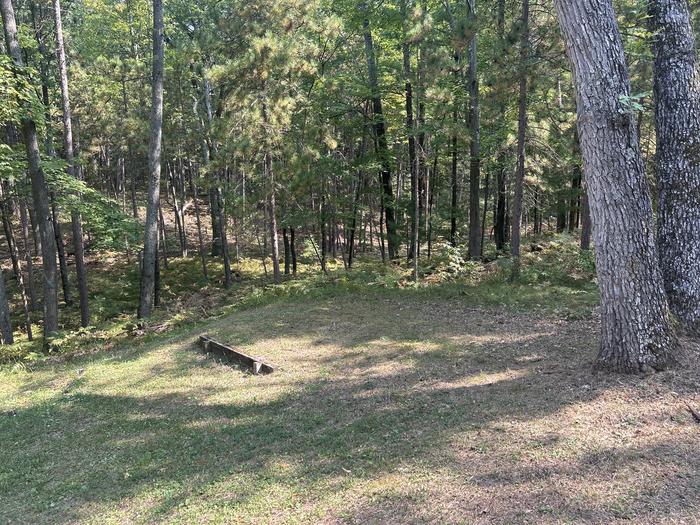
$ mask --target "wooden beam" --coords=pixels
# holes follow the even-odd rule
[[[272,373],[275,368],[257,359],[236,350],[230,347],[217,342],[207,336],[203,335],[199,339],[199,344],[206,353],[211,353],[215,354],[227,362],[237,364],[249,370],[255,375]]]

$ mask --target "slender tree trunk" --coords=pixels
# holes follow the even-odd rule
[[[29,305],[20,259],[13,231],[11,210],[9,196],[4,192],[0,205],[2,212],[2,216],[3,228],[5,232],[13,268],[22,303],[25,325],[29,341],[33,341],[33,335],[31,325],[31,321]],[[0,184],[0,190],[4,189]]]
[[[354,197],[351,222],[348,234],[348,239],[347,243],[348,247],[348,269],[351,269],[354,261],[355,253],[355,241],[357,225],[357,217],[364,187],[365,182],[364,171],[360,168],[358,172]],[[363,128],[363,134],[358,159],[362,159],[364,157],[366,146],[366,128]]]
[[[54,230],[59,266],[64,301],[66,305],[71,305],[72,303],[65,250],[65,249],[60,222],[59,214],[53,193],[50,193],[51,214]]]
[[[14,342],[12,325],[11,322],[9,305],[5,285],[4,273],[0,267],[0,333],[2,336],[2,344],[13,344]]]
[[[210,212],[212,224],[212,242],[211,255],[215,257],[222,255],[222,243],[219,218],[220,214],[220,209],[219,194],[216,186],[209,189],[209,196]]]
[[[363,23],[366,58],[368,66],[368,73],[370,88],[372,93],[373,123],[376,139],[377,153],[382,167],[381,174],[381,183],[383,194],[383,212],[386,224],[388,241],[387,245],[389,258],[393,260],[398,256],[398,238],[397,234],[392,183],[390,158],[386,133],[386,125],[384,117],[380,93],[376,59],[371,31],[368,18],[365,18]],[[367,7],[363,5],[363,11]]]
[[[292,262],[292,273],[295,277],[297,273],[297,258],[296,254],[295,235],[295,228],[290,228],[290,250]]]
[[[480,214],[479,210],[480,192],[480,124],[479,91],[477,64],[477,37],[475,32],[471,39],[469,47],[469,119],[470,141],[470,200],[469,227],[469,255],[472,259],[480,257],[481,251]],[[468,16],[473,23],[476,19],[476,0],[467,0]]]
[[[523,196],[525,172],[525,158],[527,119],[527,78],[526,69],[529,56],[529,0],[523,0],[522,9],[522,31],[520,47],[520,62],[519,101],[518,105],[519,109],[517,147],[517,169],[515,187],[511,241],[511,253],[513,257],[513,278],[518,277],[520,269],[521,228],[523,205]]]
[[[407,4],[406,0],[402,0],[401,7],[404,29],[402,48],[405,97],[405,108],[406,116],[405,125],[408,143],[409,164],[411,191],[411,207],[412,211],[411,234],[411,243],[407,254],[409,260],[415,257],[417,253],[419,220],[417,158],[416,159],[415,126],[413,112],[413,96],[411,62],[410,45],[408,40],[407,17]],[[416,271],[414,267],[414,279],[416,276]]]
[[[196,175],[194,171],[191,171],[190,176],[190,186],[194,201],[195,212],[200,256],[204,278],[208,280],[208,276],[203,236],[202,232],[200,211],[198,199],[198,192],[195,180]]]
[[[451,194],[450,217],[450,242],[452,246],[457,246],[457,220],[459,199],[458,170],[458,157],[457,146],[458,142],[457,135],[453,134],[451,141]],[[453,126],[457,126],[458,111],[456,102],[453,111]]]
[[[569,219],[568,228],[569,232],[574,232],[577,226],[578,206],[581,183],[581,176],[576,166],[571,182],[571,195],[569,201]]]
[[[583,191],[581,199],[581,210],[582,208],[581,217],[581,230],[580,247],[582,251],[586,251],[590,249],[591,229],[591,224],[589,207],[587,191]]]
[[[498,152],[496,174],[496,197],[494,223],[494,239],[497,251],[504,250],[507,239],[507,214],[506,173],[507,159],[505,145],[505,139],[503,139]],[[501,53],[505,53],[508,45],[505,36],[505,0],[498,0],[497,11],[497,31],[500,49]],[[498,93],[499,99],[499,115],[502,126],[506,127],[506,106],[504,100],[505,93]]]
[[[218,195],[217,199],[220,205],[219,210],[219,215],[218,219],[221,238],[222,255],[224,264],[224,285],[226,289],[230,288],[232,284],[232,276],[230,260],[230,254],[227,236],[227,219],[225,203],[222,193],[222,189],[220,185],[217,190]]]
[[[658,240],[662,273],[671,311],[678,317],[684,329],[695,335],[700,335],[700,72],[700,63],[687,0],[650,0],[649,5],[650,22],[653,33],[654,67],[654,90],[656,105],[657,182],[659,191],[658,218]]]
[[[29,240],[29,224],[27,208],[23,199],[19,199],[20,221],[20,230],[24,251],[26,267],[27,267],[27,289],[29,297],[29,302],[31,311],[36,311],[36,294],[34,284],[33,260]]]
[[[22,121],[23,136],[27,152],[33,199],[36,217],[41,237],[44,283],[44,338],[48,337],[58,330],[58,303],[56,289],[56,247],[49,206],[48,193],[44,173],[41,166],[36,127],[34,121],[25,116]],[[9,54],[18,68],[23,68],[22,54],[17,36],[17,30],[14,11],[11,0],[0,0],[0,9],[2,16],[6,42]]]
[[[149,149],[149,172],[146,216],[140,298],[138,313],[139,318],[148,318],[151,314],[154,303],[155,275],[158,244],[158,215],[160,191],[161,157],[163,106],[164,46],[163,7],[162,0],[153,0],[153,60],[152,83],[151,129]]]
[[[560,25],[572,66],[577,99],[578,127],[596,248],[596,261],[601,301],[601,346],[597,361],[597,367],[623,372],[641,372],[663,369],[673,362],[678,349],[678,343],[671,325],[654,236],[651,202],[639,145],[636,118],[623,103],[630,94],[630,84],[622,43],[611,0],[554,0]]]
[[[282,227],[284,250],[284,274],[289,276],[290,272],[291,261],[290,258],[290,246],[289,241],[288,230],[285,226],[283,229]]]
[[[264,158],[266,177],[269,185],[268,198],[268,203],[269,221],[270,237],[272,248],[273,276],[275,284],[279,284],[281,280],[279,261],[279,244],[277,228],[275,193],[274,173],[272,167],[272,159],[270,154],[266,153]]]
[[[480,252],[479,256],[483,257],[485,239],[486,227],[486,222],[488,207],[488,203],[490,187],[490,176],[488,172],[485,178],[484,197],[483,208],[481,220],[480,237],[480,245],[479,243]]]
[[[168,268],[168,249],[166,233],[166,229],[162,210],[162,206],[159,201],[158,208],[158,216],[159,214],[158,222],[159,244],[162,254],[163,264],[163,268],[167,270]]]

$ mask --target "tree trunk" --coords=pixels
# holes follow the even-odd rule
[[[458,169],[458,157],[457,146],[458,142],[457,135],[453,134],[451,138],[451,193],[450,216],[450,242],[452,246],[457,246],[457,220],[459,200]],[[456,126],[458,117],[457,102],[453,110],[453,126]]]
[[[6,237],[18,289],[21,298],[26,329],[29,341],[33,340],[29,305],[20,259],[12,225],[10,201],[9,197],[5,191],[3,191],[1,205],[3,227]],[[0,184],[0,190],[4,189]]]
[[[670,322],[654,236],[651,202],[639,145],[636,119],[623,102],[630,94],[630,83],[621,40],[611,0],[554,0],[572,68],[576,90],[578,127],[596,249],[596,260],[601,301],[602,337],[597,367],[623,372],[643,372],[663,369],[673,362],[679,346]]]
[[[517,143],[517,168],[515,184],[515,192],[513,206],[513,212],[511,242],[511,253],[513,257],[513,277],[518,277],[520,268],[521,229],[525,170],[527,116],[527,78],[526,69],[529,56],[529,0],[523,0],[522,9],[521,27],[520,60],[519,99],[518,105],[519,109]]]
[[[477,72],[477,37],[475,31],[469,46],[469,72],[468,76],[469,90],[469,119],[470,141],[470,185],[469,236],[469,257],[473,259],[480,257],[481,253],[481,239],[479,206],[480,202],[480,120],[479,97],[479,88]],[[476,0],[467,0],[468,16],[471,22],[475,24],[476,16],[475,8]]]
[[[195,181],[196,173],[191,169],[190,178],[190,186],[194,201],[195,212],[200,256],[204,278],[208,280],[208,276],[206,260],[206,255],[204,249],[204,243],[201,224],[200,208],[199,207],[197,186]]]
[[[290,246],[288,233],[288,229],[284,226],[282,229],[283,236],[284,252],[284,274],[289,276],[290,272],[291,263],[290,256]]]
[[[297,272],[297,260],[295,242],[295,228],[290,228],[290,250],[292,262],[292,274],[296,276]]]
[[[23,199],[19,199],[20,223],[20,230],[24,251],[26,267],[27,267],[27,289],[29,297],[29,302],[31,311],[36,311],[36,294],[34,284],[33,260],[29,240],[29,224],[27,208]]]
[[[264,161],[265,165],[266,178],[269,185],[268,196],[269,228],[272,251],[273,273],[274,282],[278,285],[281,281],[279,258],[279,244],[277,228],[275,190],[274,173],[272,167],[272,159],[270,154],[266,152]]]
[[[391,181],[391,171],[390,156],[386,134],[386,127],[379,87],[376,58],[374,50],[372,35],[369,26],[369,18],[363,20],[365,48],[373,111],[373,125],[376,139],[377,153],[381,166],[381,182],[383,194],[383,209],[388,239],[387,246],[389,258],[393,260],[398,254],[398,239],[396,228],[393,191]],[[363,4],[362,10],[367,9]]]
[[[139,308],[138,313],[138,318],[146,318],[151,315],[154,302],[155,277],[158,242],[158,215],[160,191],[161,157],[163,110],[164,45],[163,8],[162,0],[153,0],[153,54],[152,87],[151,128],[149,148],[149,174],[147,196],[147,205]]]
[[[590,249],[591,227],[590,213],[589,209],[588,196],[586,191],[583,191],[581,199],[581,227],[580,250],[586,251]]]
[[[2,336],[2,344],[13,344],[14,342],[9,306],[6,290],[4,277],[4,273],[0,267],[0,333]]]
[[[212,224],[212,240],[211,255],[215,257],[222,255],[222,243],[219,218],[220,214],[220,208],[219,193],[216,187],[212,187],[209,191],[209,196],[210,212]]]
[[[700,335],[700,86],[700,65],[687,0],[650,0],[649,8],[651,27],[655,37],[653,41],[654,59],[654,90],[656,105],[657,182],[659,191],[658,216],[658,241],[662,273],[671,311],[678,317],[684,329],[695,335]]]
[[[56,247],[53,228],[49,206],[48,193],[44,174],[41,165],[35,121],[25,116],[22,121],[23,135],[27,152],[33,199],[36,217],[41,239],[44,281],[44,338],[48,337],[58,330],[58,303],[56,289]],[[17,30],[14,11],[11,0],[0,0],[0,9],[2,16],[6,42],[9,54],[18,68],[23,68],[22,54],[17,35]]]
[[[72,303],[65,251],[65,247],[61,230],[59,214],[53,193],[50,193],[51,214],[54,230],[59,266],[64,301],[66,305],[71,305]]]
[[[416,156],[415,131],[415,126],[413,112],[413,95],[410,48],[408,31],[407,27],[408,19],[406,0],[402,0],[401,9],[404,28],[403,29],[403,40],[402,45],[405,100],[405,113],[406,111],[405,123],[408,145],[410,179],[411,189],[411,207],[412,213],[410,245],[407,256],[409,260],[416,257],[418,241],[419,218],[417,161]]]
[[[227,220],[226,209],[221,187],[220,185],[217,189],[218,196],[217,199],[220,205],[218,219],[221,238],[222,257],[224,264],[224,287],[227,289],[231,287],[232,283],[232,278],[229,247],[227,236]]]

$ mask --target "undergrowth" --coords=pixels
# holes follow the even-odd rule
[[[62,330],[46,344],[40,341],[40,325],[34,325],[35,341],[29,342],[25,335],[17,338],[17,343],[0,347],[0,362],[18,364],[44,359],[53,356],[71,356],[111,349],[128,341],[144,342],[165,332],[190,329],[199,322],[280,300],[293,301],[295,297],[330,297],[351,291],[372,294],[410,293],[443,297],[461,297],[465,302],[491,307],[535,310],[570,318],[588,315],[597,301],[594,263],[590,252],[581,253],[571,238],[560,236],[532,243],[522,256],[520,278],[514,282],[510,279],[512,261],[507,257],[485,257],[492,262],[470,261],[462,249],[440,242],[435,244],[430,258],[422,257],[417,283],[413,281],[411,264],[404,260],[385,265],[374,256],[360,254],[351,270],[345,270],[342,260],[329,260],[324,275],[313,256],[302,259],[296,276],[285,276],[282,284],[274,285],[259,259],[243,258],[234,267],[235,282],[229,290],[223,288],[223,264],[213,259],[207,260],[209,280],[204,278],[198,257],[170,258],[162,273],[161,303],[152,318],[145,321],[136,318],[135,311],[138,298],[138,267],[133,260],[124,262],[116,253],[107,259],[107,264],[89,266],[92,326],[77,329],[79,314],[76,304],[62,310]],[[272,268],[269,260],[265,267]]]

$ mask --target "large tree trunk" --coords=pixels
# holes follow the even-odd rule
[[[153,0],[153,54],[151,128],[149,151],[149,174],[147,196],[147,205],[141,278],[140,300],[138,312],[139,318],[150,317],[154,303],[156,264],[158,245],[158,219],[160,188],[163,107],[164,47],[163,7],[162,0]]]
[[[44,173],[41,167],[39,148],[35,122],[26,116],[22,121],[22,126],[25,145],[27,151],[29,171],[31,181],[33,202],[41,239],[44,282],[44,337],[48,337],[58,330],[58,303],[56,285],[57,266],[56,261],[56,247],[53,228],[49,206],[48,193]],[[0,0],[0,9],[3,21],[6,42],[9,54],[17,67],[23,68],[22,54],[17,35],[17,30],[14,11],[10,0]]]
[[[386,134],[386,126],[383,111],[378,79],[377,65],[372,36],[369,26],[369,19],[365,18],[363,24],[366,56],[373,111],[373,124],[375,133],[377,152],[381,166],[381,183],[383,194],[383,207],[388,239],[388,255],[391,260],[398,256],[398,238],[397,234],[393,192],[391,180],[391,171],[390,156]]]
[[[468,252],[470,258],[478,258],[481,254],[481,239],[479,206],[480,202],[480,121],[479,98],[479,88],[477,72],[477,37],[475,32],[471,39],[469,47],[469,71],[468,75],[469,91],[469,120],[470,142],[470,185],[469,236],[469,247]],[[476,0],[467,0],[468,14],[469,19],[474,22],[476,18],[475,4]]]
[[[664,292],[654,235],[651,202],[639,145],[636,117],[623,102],[630,94],[630,83],[621,40],[611,0],[554,0],[572,68],[577,98],[578,128],[592,221],[601,304],[602,335],[597,367],[622,372],[643,372],[663,369],[673,362],[679,344],[671,326],[669,311]]]
[[[523,0],[522,11],[522,19],[520,51],[520,62],[519,101],[518,105],[519,111],[517,141],[517,168],[515,184],[511,241],[511,253],[513,257],[513,277],[519,276],[520,266],[521,228],[522,216],[525,168],[527,117],[527,76],[526,69],[529,56],[529,0]]]
[[[658,240],[662,273],[671,311],[677,316],[685,329],[700,336],[700,68],[694,33],[686,0],[650,0],[649,7],[651,26],[655,37],[653,41],[654,59],[654,89],[656,104],[656,126],[657,178],[659,193],[658,216]]]

